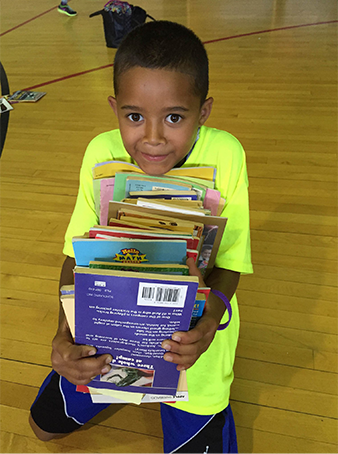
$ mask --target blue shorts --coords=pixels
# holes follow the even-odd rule
[[[238,453],[234,420],[230,405],[223,411],[214,415],[203,416],[185,412],[161,403],[161,413],[164,442],[164,453]],[[77,392],[76,387],[53,370],[44,381],[31,408],[31,414],[34,421],[42,430],[52,433],[70,433],[83,425],[111,404],[93,403],[89,394]]]

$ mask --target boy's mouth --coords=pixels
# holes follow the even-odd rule
[[[160,162],[166,159],[168,155],[167,154],[163,155],[153,155],[142,152],[141,153],[143,158],[148,161],[151,162]]]

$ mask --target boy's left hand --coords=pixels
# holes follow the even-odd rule
[[[173,334],[171,339],[164,340],[161,345],[168,352],[164,354],[164,360],[177,364],[177,371],[185,370],[189,368],[195,363],[202,353],[206,351],[211,343],[215,335],[224,311],[224,306],[220,306],[214,295],[210,293],[203,315],[197,324],[196,327],[186,332],[180,331]],[[193,259],[189,258],[186,263],[189,267],[189,271],[190,275],[199,276],[199,287],[206,287],[202,276]]]

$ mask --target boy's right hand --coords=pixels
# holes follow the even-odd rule
[[[68,326],[65,319],[60,323],[58,331],[52,342],[52,351],[51,358],[53,369],[59,374],[75,385],[87,385],[92,379],[98,375],[107,373],[110,369],[109,363],[113,360],[110,354],[96,356],[96,350],[93,346],[73,344],[74,342]]]

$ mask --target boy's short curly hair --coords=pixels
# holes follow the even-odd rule
[[[194,32],[182,25],[168,21],[156,21],[149,22],[137,27],[126,36],[121,43],[116,53],[114,63],[114,85],[115,95],[118,95],[119,81],[123,73],[134,67],[140,67],[152,69],[164,69],[177,71],[191,76],[193,80],[192,86],[194,91],[201,99],[201,105],[205,100],[208,93],[209,80],[208,71],[208,59],[206,51],[200,39],[196,36]]]

